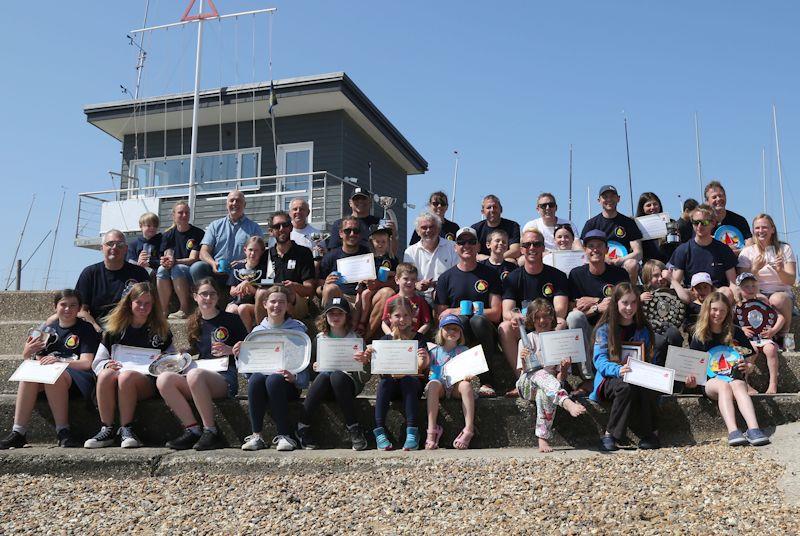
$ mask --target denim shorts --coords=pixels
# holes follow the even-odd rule
[[[190,269],[189,265],[177,264],[170,269],[160,266],[157,271],[156,279],[171,280],[182,278],[185,279],[190,279]]]

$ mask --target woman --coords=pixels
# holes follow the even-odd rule
[[[111,446],[114,442],[113,421],[118,400],[121,427],[118,432],[122,448],[136,448],[142,445],[132,427],[137,401],[152,398],[156,393],[155,378],[133,370],[122,370],[122,365],[113,354],[115,344],[146,349],[154,355],[174,352],[173,337],[150,282],[136,283],[104,320],[106,329],[103,335],[92,365],[97,378],[97,403],[102,425],[100,430],[95,436],[84,443],[84,448],[99,448]]]
[[[554,228],[554,234],[555,250],[572,250],[575,243],[575,235],[572,226],[568,223],[564,223],[562,224],[557,224]]]
[[[760,291],[769,298],[769,304],[777,310],[788,320],[781,331],[782,336],[790,330],[793,300],[792,286],[795,282],[797,265],[794,253],[790,245],[779,240],[774,221],[771,216],[762,213],[755,217],[752,224],[754,243],[744,247],[740,254],[737,268],[739,272],[750,272],[756,275],[759,285]]]
[[[156,382],[158,390],[167,405],[179,419],[185,432],[179,437],[166,443],[167,447],[176,450],[194,449],[200,451],[221,448],[227,445],[215,422],[213,400],[235,396],[238,391],[238,378],[234,356],[238,351],[238,345],[248,334],[237,314],[221,311],[218,307],[220,290],[214,278],[204,278],[198,282],[192,294],[198,308],[189,319],[187,327],[190,352],[198,355],[197,360],[217,359],[221,357],[228,357],[226,370],[218,372],[206,369],[194,362],[186,374],[167,372],[159,375]],[[188,400],[193,401],[201,417],[202,430],[196,420]]]
[[[293,436],[293,429],[289,422],[288,403],[299,399],[301,391],[309,386],[310,372],[306,369],[296,374],[286,370],[281,370],[271,374],[253,373],[248,376],[248,404],[252,430],[252,434],[245,439],[242,450],[253,451],[267,448],[262,436],[264,416],[269,403],[271,415],[276,424],[277,434],[272,442],[278,451],[292,451],[298,447],[298,442]],[[305,333],[307,329],[304,324],[290,317],[288,313],[289,290],[281,285],[275,285],[266,290],[262,297],[267,314],[263,321],[253,329],[252,333],[267,330],[297,330]]]
[[[624,373],[630,372],[630,366],[622,358],[622,344],[626,342],[643,343],[644,351],[641,360],[654,362],[654,333],[643,317],[638,289],[627,283],[620,283],[613,289],[612,300],[598,322],[595,333],[593,362],[596,370],[593,391],[589,398],[595,402],[611,401],[611,408],[607,426],[599,448],[603,451],[616,451],[626,440],[626,432],[632,412],[636,415],[638,433],[641,438],[639,449],[655,449],[661,447],[657,431],[658,408],[657,404],[659,393],[651,390],[623,382]]]
[[[752,401],[748,392],[748,387],[744,379],[747,373],[753,368],[753,364],[747,360],[743,359],[732,362],[722,360],[718,355],[711,355],[707,368],[707,379],[704,391],[705,396],[712,400],[716,400],[728,432],[728,442],[731,447],[749,444],[756,446],[768,444],[769,440],[759,427]],[[690,346],[693,350],[708,351],[717,346],[736,346],[750,349],[750,343],[741,329],[733,324],[733,312],[730,301],[721,292],[712,292],[703,303]],[[740,431],[736,422],[735,406],[737,406],[748,427],[745,435]],[[696,378],[687,376],[686,386],[691,388],[697,385]]]
[[[678,244],[668,244],[664,238],[657,238],[659,239],[642,240],[642,260],[647,261],[651,259],[655,259],[665,263],[668,262],[670,255]],[[658,214],[663,213],[663,207],[659,197],[654,192],[643,192],[640,197],[637,206],[636,217]]]
[[[428,204],[429,210],[440,218],[442,223],[440,229],[440,237],[453,241],[455,241],[455,236],[459,228],[459,225],[445,218],[449,204],[447,195],[441,191],[437,191],[430,195]],[[420,241],[420,237],[415,229],[408,244],[412,245]]]
[[[45,384],[25,381],[19,382],[15,406],[14,421],[11,433],[4,439],[0,441],[0,449],[21,448],[26,444],[27,427],[39,393],[44,392],[54,418],[58,445],[62,447],[74,447],[79,446],[71,435],[68,417],[68,404],[70,396],[80,396],[89,400],[94,391],[95,379],[91,366],[98,344],[98,336],[92,325],[76,317],[82,306],[80,295],[74,290],[66,289],[55,294],[53,302],[57,319],[46,326],[53,329],[57,337],[52,341],[28,337],[23,350],[23,359],[37,359],[43,365],[53,364],[63,359],[69,359],[66,373],[62,373],[54,384]]]
[[[160,265],[157,272],[157,286],[161,307],[164,312],[168,312],[173,289],[178,298],[181,308],[167,317],[175,319],[184,319],[188,317],[191,311],[191,279],[189,271],[190,266],[198,260],[204,231],[190,223],[190,208],[187,201],[178,201],[173,207],[172,213],[173,225],[164,232],[161,244],[161,254]]]

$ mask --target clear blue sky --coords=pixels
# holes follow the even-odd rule
[[[280,9],[274,20],[274,77],[278,78],[345,70],[431,164],[428,174],[409,178],[409,199],[421,207],[431,189],[451,189],[454,148],[461,154],[456,220],[467,225],[478,220],[480,198],[490,192],[501,196],[507,216],[523,223],[534,215],[535,195],[544,189],[556,193],[562,215],[567,215],[567,146],[574,144],[574,218],[580,226],[587,215],[586,186],[591,188],[593,214],[597,187],[606,182],[616,183],[623,194],[622,206],[629,210],[622,110],[628,115],[635,197],[644,190],[657,191],[669,212],[676,213],[679,195],[698,197],[693,112],[700,114],[704,179],[720,178],[728,189],[729,207],[750,219],[762,208],[760,148],[767,147],[768,207],[781,228],[774,139],[771,128],[771,103],[777,104],[791,242],[799,245],[800,110],[797,62],[799,5],[787,2],[560,2],[544,5],[534,2],[477,3],[463,2],[265,2],[216,0],[222,13],[273,6]],[[108,170],[120,170],[120,143],[86,123],[81,107],[86,104],[122,99],[118,85],[134,86],[135,50],[129,46],[124,34],[141,25],[145,1],[110,2],[94,0],[68,4],[50,1],[35,9],[22,1],[3,4],[6,23],[0,42],[4,52],[2,115],[5,125],[0,134],[4,191],[0,199],[0,213],[7,238],[0,248],[3,283],[32,193],[38,195],[21,254],[25,260],[55,222],[62,184],[68,190],[53,268],[53,285],[72,285],[83,266],[100,258],[97,253],[73,247],[78,192],[108,188]],[[191,88],[192,38],[173,30],[150,43],[143,95]],[[209,30],[203,87],[219,87],[221,67],[224,84],[236,83],[235,67],[219,57],[233,58],[233,24],[222,30]],[[187,0],[151,0],[151,24],[177,21]],[[50,241],[36,255],[23,276],[24,288],[41,287]],[[259,25],[257,78],[266,78],[266,24]],[[251,82],[249,51],[240,50],[240,82]],[[239,25],[241,49],[249,48],[250,21]],[[181,49],[188,48],[180,69]]]

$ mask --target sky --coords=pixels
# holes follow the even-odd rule
[[[644,191],[655,191],[673,217],[682,198],[700,196],[693,114],[699,117],[703,181],[721,179],[728,193],[728,207],[750,219],[764,209],[761,152],[766,149],[767,209],[783,232],[771,106],[777,106],[789,242],[800,246],[800,212],[798,208],[800,164],[800,74],[796,68],[800,4],[789,2],[687,2],[486,2],[254,1],[216,0],[222,14],[277,6],[272,35],[273,74],[276,79],[344,70],[429,162],[429,172],[408,179],[409,201],[421,208],[432,190],[452,191],[454,149],[460,153],[455,221],[465,225],[479,221],[481,197],[492,192],[501,198],[505,216],[523,223],[535,217],[536,195],[549,190],[558,197],[560,217],[568,214],[568,147],[574,146],[572,218],[579,227],[589,214],[598,213],[597,188],[609,182],[622,192],[621,211],[630,212],[623,119],[627,116],[634,200]],[[36,198],[18,258],[30,261],[23,272],[21,288],[42,288],[52,243],[52,233],[34,255],[35,247],[55,227],[62,190],[67,194],[54,252],[49,288],[72,286],[83,266],[101,260],[98,252],[74,247],[78,193],[110,188],[109,170],[120,171],[120,143],[86,122],[83,105],[126,99],[119,87],[134,88],[136,53],[125,34],[141,26],[146,1],[87,0],[69,5],[49,0],[35,10],[23,2],[4,3],[3,17],[12,22],[0,35],[5,60],[1,74],[5,96],[0,102],[6,128],[0,130],[0,158],[3,163],[0,216],[7,238],[0,246],[0,275],[4,284],[33,194]],[[256,53],[252,55],[253,20],[208,25],[203,57],[203,89],[267,79],[268,19],[255,21]],[[195,29],[156,34],[144,45],[148,52],[141,89],[143,97],[191,89]],[[177,22],[189,0],[150,0],[149,24]]]

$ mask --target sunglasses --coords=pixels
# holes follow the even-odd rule
[[[448,204],[444,202],[440,201],[431,201],[430,204],[432,206],[448,206]]]
[[[199,292],[198,295],[199,296],[206,299],[213,298],[218,296],[218,293],[214,291],[202,291],[204,292]]]
[[[713,220],[706,219],[702,219],[704,220],[692,220],[692,225],[695,226],[707,226],[711,225],[712,221]]]
[[[109,241],[104,243],[105,246],[112,249],[115,248],[122,248],[127,247],[127,243],[123,241]]]
[[[541,241],[532,241],[530,242],[524,242],[520,244],[520,247],[526,249],[543,247],[545,242]]]
[[[286,222],[281,222],[274,224],[270,225],[271,229],[276,230],[290,228],[294,226],[291,222],[285,221]]]
[[[552,202],[544,202],[546,203],[542,203],[538,204],[538,208],[543,209],[555,208],[556,207],[556,203]]]
[[[345,228],[341,231],[346,235],[360,234],[360,229],[358,228]]]
[[[478,240],[473,238],[471,239],[458,240],[457,239],[456,244],[460,246],[465,246],[470,245],[468,246],[473,246],[478,244]]]

